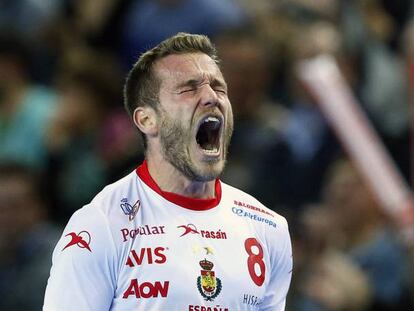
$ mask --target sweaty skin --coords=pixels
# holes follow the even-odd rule
[[[147,160],[150,174],[162,190],[196,198],[213,198],[215,194],[214,187],[216,178],[220,175],[224,168],[228,146],[233,128],[233,118],[231,106],[227,93],[227,87],[222,74],[216,63],[207,55],[200,53],[173,55],[167,56],[156,63],[154,69],[156,74],[161,81],[159,110],[157,123],[158,127],[157,135],[148,138]],[[196,137],[200,122],[209,115],[219,118],[222,123],[220,133],[219,148],[217,152],[206,152],[197,144]]]

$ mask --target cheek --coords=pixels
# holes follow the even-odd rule
[[[233,109],[231,104],[229,104],[228,115],[229,115],[229,119],[231,119],[233,123]]]
[[[182,141],[186,140],[188,136],[191,132],[190,121],[186,121],[184,116],[182,112],[177,112],[171,113],[164,111],[159,117],[159,122],[161,129],[160,129],[164,134],[164,136],[173,136],[178,141]]]
[[[165,117],[174,122],[183,122],[186,116],[186,109],[187,111],[185,104],[180,102],[176,102],[172,103],[168,102],[160,105],[160,117]]]
[[[232,115],[232,108],[233,110],[231,102],[228,96],[226,95],[223,100],[222,102],[222,106],[224,110],[224,112],[228,115]]]
[[[234,118],[233,117],[233,112],[231,104],[229,102],[228,106],[227,115],[227,123],[226,121],[227,126],[231,129],[233,129]]]

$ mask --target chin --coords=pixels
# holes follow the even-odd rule
[[[216,162],[205,162],[197,167],[195,171],[194,169],[195,180],[205,182],[214,180],[218,178],[222,173],[224,169],[225,164],[224,161],[218,161]]]

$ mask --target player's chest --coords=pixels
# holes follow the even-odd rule
[[[255,310],[263,296],[269,273],[268,253],[252,229],[236,227],[231,221],[216,220],[211,222],[205,219],[181,216],[173,219],[161,218],[157,221],[142,222],[139,226],[120,229],[121,239],[125,245],[118,280],[118,286],[115,299],[115,304],[141,307],[144,310],[192,310],[196,311],[219,310]]]

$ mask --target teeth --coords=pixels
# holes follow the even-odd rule
[[[217,117],[209,116],[211,117],[207,117],[203,122],[220,122],[218,118]]]
[[[212,149],[207,150],[209,149],[203,149],[205,153],[216,154],[218,152],[218,148],[216,147],[215,147]]]

